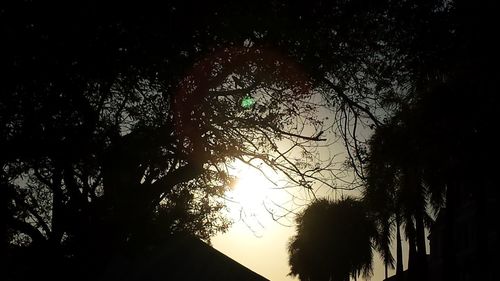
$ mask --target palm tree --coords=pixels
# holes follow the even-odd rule
[[[372,249],[376,231],[373,222],[367,215],[363,202],[349,197],[335,202],[322,199],[315,201],[304,210],[297,218],[297,233],[291,240],[289,246],[289,262],[291,269],[290,275],[297,276],[303,281],[320,281],[324,280],[347,281],[351,277],[357,278],[359,275],[368,276],[372,274],[373,254]]]
[[[366,168],[367,172],[366,182],[363,192],[363,199],[374,219],[378,231],[376,247],[383,259],[386,267],[393,267],[394,260],[390,250],[395,229],[396,241],[396,274],[400,275],[403,271],[402,245],[401,228],[403,228],[410,246],[409,265],[410,270],[415,270],[421,278],[425,278],[426,271],[425,224],[430,218],[427,209],[429,194],[429,190],[424,183],[419,159],[420,147],[414,143],[417,138],[407,115],[405,110],[398,115],[394,116],[387,124],[378,128],[370,141],[370,153]]]

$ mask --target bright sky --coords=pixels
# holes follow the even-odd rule
[[[287,246],[288,242],[295,232],[293,217],[289,215],[289,219],[281,220],[282,224],[276,222],[267,210],[280,213],[277,204],[293,208],[299,208],[295,203],[304,203],[304,201],[291,201],[292,193],[302,198],[308,198],[303,190],[296,189],[294,190],[280,189],[279,176],[267,170],[266,175],[278,185],[269,182],[258,170],[242,165],[235,165],[234,173],[240,178],[233,190],[227,194],[229,201],[229,215],[235,222],[228,232],[212,237],[212,244],[217,249],[238,262],[272,281],[283,281],[298,280],[286,275],[289,273]],[[375,264],[374,274],[371,280],[379,281],[384,279],[384,268],[377,256]]]
[[[238,262],[270,280],[274,281],[287,280],[298,280],[286,275],[289,273],[287,247],[288,240],[293,236],[294,230],[292,227],[286,227],[282,226],[277,223],[266,223],[265,228],[260,237],[256,237],[247,227],[244,223],[238,222],[227,233],[218,235],[212,239],[213,246],[217,249]]]
[[[236,164],[233,173],[239,178],[233,189],[227,194],[229,217],[235,222],[228,232],[218,235],[212,239],[213,246],[217,249],[250,269],[271,280],[299,280],[288,276],[289,269],[288,264],[287,247],[288,241],[294,232],[293,222],[289,220],[282,220],[287,226],[275,222],[269,211],[280,213],[277,209],[277,204],[293,207],[290,201],[292,197],[287,190],[280,189],[280,177],[269,170],[264,170],[270,181],[257,170],[243,164]]]

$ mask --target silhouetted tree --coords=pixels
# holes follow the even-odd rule
[[[397,259],[399,261],[397,273],[402,273],[401,240],[399,229],[403,226],[410,245],[409,269],[424,275],[426,268],[425,259],[426,253],[424,231],[424,225],[432,220],[426,210],[427,208],[429,194],[420,175],[418,158],[420,153],[419,147],[414,144],[410,132],[401,119],[395,118],[395,125],[386,124],[378,129],[372,138],[369,162],[367,169],[367,184],[364,190],[364,199],[377,219],[380,230],[381,245],[384,253],[389,250],[390,238],[395,232],[389,229],[395,229],[398,252]]]
[[[81,277],[94,274],[86,268],[90,263],[96,268],[104,266],[107,257],[147,238],[149,228],[168,232],[189,232],[205,239],[228,224],[216,213],[222,206],[219,198],[230,181],[227,164],[236,159],[251,164],[256,160],[284,173],[294,184],[310,188],[313,180],[335,188],[330,179],[337,171],[302,159],[316,156],[309,143],[321,140],[322,122],[315,116],[317,94],[326,98],[333,113],[337,133],[343,137],[352,162],[363,165],[363,148],[359,141],[359,130],[382,125],[381,118],[412,97],[404,90],[425,74],[434,77],[443,72],[421,61],[438,63],[445,45],[458,34],[450,28],[448,1],[426,1],[421,6],[409,1],[383,1],[378,5],[353,0],[317,2],[259,1],[244,3],[200,3],[196,1],[171,1],[163,7],[118,2],[103,4],[99,1],[49,4],[35,1],[5,3],[0,10],[0,22],[3,50],[0,55],[2,78],[0,101],[1,194],[7,196],[2,211],[2,238],[9,240],[6,247],[23,246],[38,253],[49,253],[54,257],[31,255],[40,268],[54,268],[60,260],[81,266]],[[256,104],[245,110],[240,103],[248,98]],[[291,145],[284,149],[278,143]]]
[[[372,42],[389,38],[386,33],[366,32],[371,23],[377,31],[379,20],[386,19],[382,9],[371,7],[361,9],[358,1],[342,3],[289,4],[279,1],[216,5],[185,1],[171,1],[165,8],[117,3],[84,2],[74,9],[65,3],[51,4],[34,2],[6,2],[1,10],[2,39],[6,42],[1,57],[5,83],[1,85],[2,185],[8,195],[8,232],[14,244],[49,243],[47,247],[95,245],[95,250],[121,248],[121,242],[130,240],[129,233],[141,228],[141,222],[156,216],[158,204],[192,197],[206,208],[185,209],[184,217],[194,210],[202,210],[197,219],[221,208],[219,201],[208,199],[221,194],[230,179],[225,164],[237,158],[245,162],[256,159],[286,174],[294,184],[310,187],[312,179],[334,187],[328,179],[320,178],[315,163],[301,161],[291,150],[279,148],[275,143],[286,139],[293,144],[295,154],[299,149],[309,158],[314,156],[302,141],[320,141],[320,133],[304,134],[305,130],[320,132],[321,123],[314,115],[316,107],[311,98],[317,92],[327,95],[340,112],[351,112],[377,123],[376,117],[366,107],[376,91],[369,90],[376,85],[388,95],[394,92],[387,83],[399,63],[385,59],[393,56],[393,49]],[[226,225],[222,222],[211,228],[195,230],[203,238]],[[251,110],[242,110],[241,100],[247,96],[257,101]],[[382,76],[367,67],[383,69],[390,74]],[[84,246],[80,251],[91,251],[93,247]],[[360,59],[371,53],[368,61]],[[354,73],[365,76],[361,81]],[[97,243],[94,239],[113,242]]]
[[[236,159],[252,164],[257,160],[283,171],[292,180],[303,182],[308,177],[295,167],[289,153],[281,152],[276,143],[287,140],[304,147],[298,140],[319,141],[314,130],[322,125],[313,117],[314,107],[306,103],[312,94],[309,79],[296,65],[277,52],[225,34],[213,44],[205,41],[214,18],[202,19],[187,5],[173,2],[165,11],[173,14],[167,17],[159,10],[121,5],[96,7],[87,2],[77,10],[61,10],[41,3],[16,3],[2,10],[2,37],[8,44],[2,57],[6,83],[1,86],[1,186],[6,204],[2,204],[2,245],[7,241],[11,266],[6,278],[29,278],[25,274],[40,274],[47,277],[69,274],[78,279],[95,279],[114,255],[127,255],[136,248],[179,232],[192,234],[206,240],[213,234],[226,228],[227,222],[218,211],[224,206],[221,198],[231,179],[227,165]],[[246,95],[257,103],[247,110],[239,104]],[[176,26],[185,16],[198,21],[190,26]],[[313,136],[302,134],[305,126],[312,130]],[[295,118],[301,119],[303,127],[296,128]],[[135,19],[145,20],[137,25]]]
[[[448,1],[447,17],[436,21],[426,11],[428,3],[414,6],[423,13],[417,13],[422,18],[415,22],[425,30],[418,46],[409,49],[410,57],[421,58],[413,61],[411,71],[413,78],[409,97],[395,113],[387,118],[385,124],[378,127],[371,139],[366,165],[364,198],[376,217],[383,238],[381,251],[386,251],[395,231],[398,238],[399,225],[404,226],[410,242],[410,255],[417,254],[417,265],[425,263],[425,252],[418,249],[425,249],[424,227],[430,220],[425,211],[432,208],[436,213],[446,207],[450,223],[458,191],[467,185],[470,192],[481,198],[481,194],[485,194],[485,183],[479,183],[474,175],[489,172],[491,160],[479,147],[490,142],[486,127],[493,126],[491,114],[497,97],[490,81],[496,80],[498,75],[495,64],[498,60],[498,54],[494,49],[498,44],[491,39],[493,11],[498,7],[492,3],[468,3],[464,1]],[[448,245],[444,260],[447,265],[446,280],[454,280],[453,249]],[[447,43],[431,35],[437,31],[446,33]],[[452,232],[449,225],[445,243],[452,243]],[[410,257],[410,267],[415,264],[415,258]],[[482,163],[480,172],[474,163]],[[388,258],[386,263],[390,264],[391,256],[383,252]]]
[[[312,203],[297,217],[297,234],[291,240],[289,246],[289,262],[291,269],[291,275],[297,276],[302,280],[325,280],[344,281],[349,280],[350,276],[355,278],[361,274],[368,277],[372,272],[373,256],[372,248],[375,237],[375,227],[372,220],[368,217],[362,202],[351,198],[346,198],[335,202],[321,199]]]
[[[318,176],[322,167],[312,161],[304,162],[302,157],[315,158],[307,142],[321,141],[321,122],[316,118],[313,97],[318,91],[339,101],[339,110],[354,110],[376,123],[376,119],[361,100],[373,95],[368,86],[387,81],[366,70],[367,63],[357,59],[368,53],[383,53],[385,49],[375,44],[367,50],[364,42],[376,39],[361,33],[368,18],[374,24],[377,18],[364,9],[358,11],[359,3],[300,4],[286,5],[279,0],[268,3],[214,5],[185,1],[173,1],[160,9],[154,6],[96,2],[47,4],[34,1],[5,3],[0,11],[2,38],[6,43],[1,55],[3,79],[1,90],[0,139],[2,172],[0,182],[5,203],[2,208],[2,236],[7,245],[15,273],[47,272],[47,278],[71,272],[75,278],[94,278],[104,268],[111,256],[132,251],[134,246],[153,239],[154,233],[188,232],[205,239],[228,225],[217,212],[222,206],[220,197],[231,180],[227,164],[236,159],[251,164],[256,160],[284,173],[295,184],[310,188],[312,179],[334,186],[329,180]],[[390,68],[384,65],[387,55],[370,57],[369,66]],[[358,24],[346,29],[344,23],[352,19],[351,14],[359,14]],[[355,83],[351,75],[362,71],[367,75],[362,83]],[[246,97],[256,101],[251,108],[242,108],[241,103]],[[364,89],[357,98],[349,94],[357,87]],[[277,142],[291,144],[292,149],[279,147]],[[334,59],[330,57],[332,50],[339,52]],[[17,265],[31,270],[15,270]]]
[[[489,187],[489,180],[478,179],[476,175],[489,172],[493,165],[491,152],[479,148],[483,145],[488,145],[491,137],[488,132],[492,124],[495,100],[497,99],[490,81],[495,81],[492,74],[483,74],[482,78],[470,73],[465,77],[461,77],[440,85],[427,93],[410,108],[395,116],[390,123],[378,129],[372,138],[365,195],[369,207],[378,217],[380,227],[397,227],[397,218],[402,214],[411,214],[411,219],[404,222],[408,239],[418,239],[410,232],[418,229],[415,208],[416,200],[420,200],[420,208],[433,209],[435,214],[446,207],[448,216],[452,216],[456,202],[464,188],[477,200],[484,202],[484,196],[496,197]],[[418,177],[412,179],[414,189],[408,189],[405,185],[411,180],[404,177],[408,171],[408,164]],[[423,211],[424,217],[423,223],[427,225],[431,220]],[[445,262],[452,262],[454,254],[450,253]],[[453,234],[448,232],[447,239],[452,241]],[[447,278],[452,278],[453,272],[447,272]],[[453,246],[449,245],[448,250],[453,252]],[[489,216],[483,212],[484,220]],[[485,252],[484,257],[491,256]],[[470,95],[476,96],[471,100]],[[489,75],[491,80],[485,79]]]

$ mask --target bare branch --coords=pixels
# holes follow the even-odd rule
[[[368,115],[368,116],[374,123],[377,127],[383,124],[373,115],[373,114],[369,109],[350,99],[344,92],[342,88],[336,85],[325,77],[322,77],[321,80],[323,82],[333,89],[342,100],[346,102],[349,106],[355,107],[357,108]]]

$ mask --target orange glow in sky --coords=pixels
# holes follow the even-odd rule
[[[289,269],[288,265],[287,246],[289,238],[294,234],[293,222],[289,220],[281,220],[289,226],[282,225],[273,220],[272,211],[278,214],[277,205],[290,206],[292,194],[286,189],[282,189],[284,183],[280,175],[269,169],[261,167],[262,172],[238,161],[233,166],[231,173],[238,178],[232,190],[226,193],[228,210],[228,216],[234,223],[226,233],[217,235],[211,239],[214,247],[238,262],[270,280],[299,280],[288,276]]]
[[[296,212],[307,204],[303,188],[283,188],[285,184],[283,177],[269,169],[262,168],[269,180],[259,171],[240,162],[234,164],[231,173],[239,178],[232,190],[226,193],[227,200],[228,216],[234,223],[226,233],[219,234],[212,238],[212,246],[226,255],[243,265],[272,281],[295,281],[299,279],[288,276],[289,271],[287,246],[290,239],[295,233],[294,215],[290,214],[279,223],[274,220],[280,215],[284,213],[284,209],[279,209],[278,204]],[[375,281],[384,279],[384,270],[377,253],[375,263],[374,274],[371,279]],[[303,199],[301,200],[292,200],[294,195]]]

